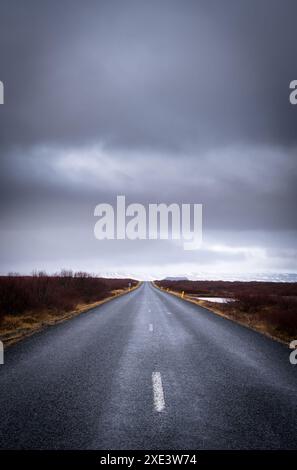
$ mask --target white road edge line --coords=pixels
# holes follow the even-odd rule
[[[151,322],[149,325],[149,331],[152,332],[153,332],[153,325]]]
[[[165,402],[163,389],[162,382],[161,373],[159,372],[153,372],[152,375],[152,380],[154,399],[154,407],[157,412],[161,412],[164,410],[165,406]]]

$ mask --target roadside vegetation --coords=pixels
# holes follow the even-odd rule
[[[257,282],[238,282],[216,281],[172,281],[164,280],[154,282],[157,286],[174,292],[180,294],[184,291],[184,298],[198,304],[208,308],[216,313],[246,325],[263,333],[280,340],[287,342],[297,338],[297,283]],[[202,297],[222,297],[230,300],[224,303],[209,302]]]
[[[41,328],[67,319],[103,302],[103,301],[138,285],[137,281],[130,279],[109,279],[96,277],[84,272],[75,272],[64,270],[58,274],[49,275],[44,272],[39,272],[29,276],[21,276],[17,274],[13,274],[6,276],[0,276],[0,339],[6,343],[11,343]]]

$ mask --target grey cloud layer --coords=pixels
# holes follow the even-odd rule
[[[1,4],[0,35],[1,72],[5,83],[9,109],[1,126],[1,142],[11,143],[66,142],[96,140],[100,137],[106,144],[129,147],[167,148],[173,151],[182,151],[203,146],[227,144],[236,141],[288,144],[296,144],[296,116],[288,102],[288,83],[297,76],[296,5],[295,0],[277,1],[176,1],[61,1],[51,2],[3,0]]]
[[[117,194],[125,194],[128,203],[135,201],[145,204],[152,202],[165,202],[202,203],[204,207],[206,228],[216,229],[253,230],[297,230],[295,214],[295,197],[297,173],[296,160],[296,149],[285,151],[277,147],[268,147],[236,146],[208,151],[197,158],[193,157],[177,159],[166,154],[122,152],[110,152],[98,144],[97,146],[64,148],[36,147],[30,152],[9,153],[3,161],[4,176],[0,176],[0,206],[7,217],[16,216],[18,223],[33,223],[37,213],[22,212],[24,205],[34,207],[39,213],[39,219],[51,225],[54,206],[59,208],[55,216],[61,225],[72,225],[76,213],[80,221],[88,217],[97,203],[106,201],[115,204]],[[63,207],[64,221],[60,216]]]
[[[117,250],[96,244],[92,237],[93,209],[98,202],[113,202],[117,194],[126,194],[129,202],[199,202],[204,204],[204,221],[206,233],[213,230],[212,243],[228,244],[231,232],[237,233],[235,245],[254,246],[263,250],[272,236],[274,241],[266,253],[275,261],[274,268],[291,269],[296,264],[294,238],[297,229],[295,216],[296,190],[297,109],[289,103],[289,82],[297,77],[297,4],[295,0],[251,0],[149,1],[80,0],[41,1],[2,0],[0,8],[0,79],[5,83],[5,105],[0,107],[0,206],[3,225],[1,258],[7,270],[10,265],[28,268],[30,258],[54,266],[79,259],[86,268],[93,254],[107,263],[135,264],[188,263],[190,257],[175,247],[168,248],[168,257],[164,255],[164,244],[155,244],[148,257],[142,257],[143,245],[118,245]],[[213,264],[221,259],[241,262],[246,252],[213,252],[207,248],[190,262]],[[67,243],[69,229],[73,241]],[[31,248],[30,240],[35,240],[35,249]]]

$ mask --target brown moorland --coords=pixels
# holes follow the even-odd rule
[[[110,279],[96,277],[84,272],[75,272],[64,270],[59,274],[48,275],[43,271],[30,276],[11,275],[5,276],[0,276],[0,339],[6,344],[11,344],[45,327],[65,320],[90,309],[115,296],[137,287],[138,282],[132,279]]]
[[[171,291],[178,294],[184,293],[184,298],[205,307],[214,312],[220,315],[243,324],[274,338],[288,343],[297,337],[297,283],[263,282],[245,282],[213,281],[185,281],[164,280],[154,282],[157,286]],[[221,297],[232,300],[224,303],[209,302],[202,297]]]

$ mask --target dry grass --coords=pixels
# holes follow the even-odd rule
[[[10,345],[47,327],[65,321],[102,304],[115,297],[129,292],[129,281],[132,286],[130,290],[136,289],[139,285],[138,281],[126,280],[104,280],[104,286],[117,287],[116,289],[106,288],[102,291],[97,291],[97,296],[98,300],[85,302],[86,301],[76,301],[78,293],[74,300],[75,304],[73,308],[59,308],[51,306],[47,307],[36,307],[34,304],[34,308],[23,310],[20,312],[17,311],[6,314],[2,311],[0,327],[0,338],[6,346]],[[26,276],[26,287],[28,284],[28,279]],[[19,277],[18,284],[22,283]],[[16,299],[16,304],[18,303],[18,299]],[[58,281],[55,278],[55,283]],[[97,287],[100,287],[98,282]]]
[[[174,294],[180,296],[182,291],[184,291],[184,299],[202,306],[219,315],[239,323],[262,333],[279,341],[285,342],[287,344],[297,337],[297,283],[237,282],[213,281],[156,281],[156,285],[164,289],[168,289]],[[197,299],[197,296],[202,297],[214,297],[218,296],[228,298],[232,298],[234,301],[221,304],[205,300]]]

